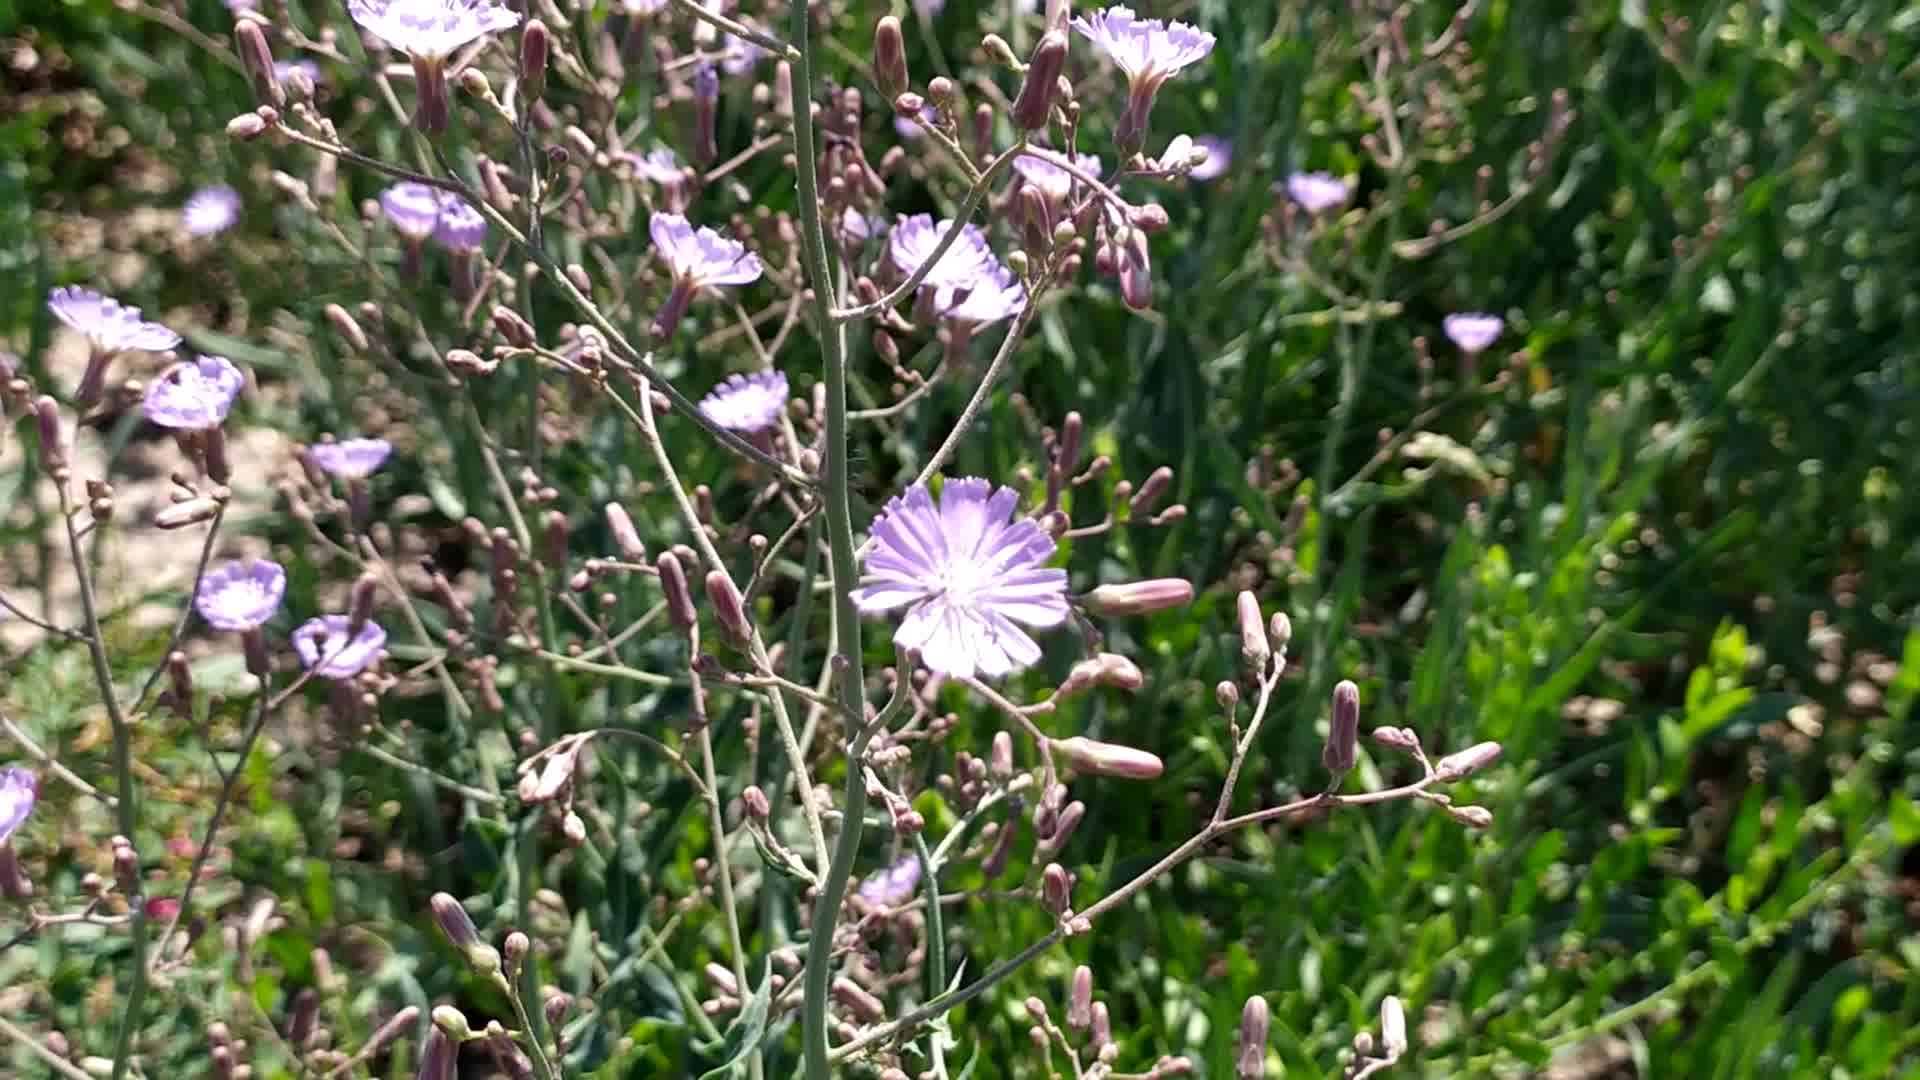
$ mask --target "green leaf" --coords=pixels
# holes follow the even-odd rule
[[[771,976],[770,968],[758,982],[753,994],[726,1033],[722,1064],[702,1075],[701,1080],[725,1080],[744,1064],[748,1056],[757,1049],[765,1033],[770,1006]]]
[[[1920,809],[1911,798],[1895,792],[1890,801],[1889,818],[1895,841],[1900,846],[1910,846],[1920,842]]]

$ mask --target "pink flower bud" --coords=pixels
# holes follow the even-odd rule
[[[1257,597],[1250,591],[1242,591],[1237,598],[1237,614],[1243,664],[1249,673],[1257,678],[1263,672],[1271,657],[1272,650]]]
[[[236,48],[244,71],[252,86],[258,102],[284,108],[286,99],[284,91],[277,77],[275,63],[261,24],[253,18],[242,18],[237,21],[234,28]]]
[[[456,898],[445,892],[437,892],[430,897],[430,907],[435,921],[444,935],[455,948],[464,951],[481,942],[478,931],[470,916]]]
[[[537,101],[543,97],[546,85],[549,54],[551,45],[549,32],[545,24],[538,19],[528,19],[523,29],[520,41],[519,62],[521,85],[528,101]]]
[[[1160,776],[1164,767],[1161,759],[1150,753],[1132,747],[1076,736],[1071,738],[1049,740],[1050,749],[1064,760],[1068,766],[1084,773],[1127,779],[1150,780]]]
[[[1093,614],[1107,616],[1132,616],[1184,606],[1192,601],[1195,589],[1189,581],[1176,578],[1161,578],[1119,584],[1101,585],[1082,597],[1083,606]]]
[[[1436,779],[1442,782],[1458,780],[1477,772],[1497,759],[1502,749],[1498,742],[1485,741],[1444,757],[1435,765]]]
[[[661,554],[655,562],[670,621],[677,627],[684,630],[695,626],[697,619],[684,570],[678,558],[670,551]]]
[[[1490,809],[1476,805],[1464,805],[1462,806],[1451,806],[1446,809],[1454,820],[1467,827],[1475,829],[1485,829],[1493,824],[1494,818]]]
[[[532,348],[537,341],[534,329],[526,319],[511,308],[504,305],[498,305],[492,310],[491,317],[495,330],[509,344],[518,348]]]
[[[1382,1053],[1391,1060],[1396,1060],[1406,1052],[1408,1045],[1406,1019],[1403,1005],[1398,997],[1389,995],[1383,999],[1381,1006]]]
[[[736,641],[745,642],[751,637],[751,628],[744,610],[743,599],[736,585],[725,571],[716,569],[708,573],[705,579],[706,592],[718,622]]]
[[[41,451],[41,464],[50,473],[65,467],[67,459],[60,418],[60,409],[57,401],[50,396],[43,395],[34,402],[37,435]]]
[[[1059,80],[1069,53],[1069,41],[1065,34],[1055,29],[1044,35],[1032,54],[1021,90],[1013,106],[1011,117],[1015,126],[1022,131],[1033,131],[1046,127]]]
[[[1048,911],[1056,915],[1064,914],[1069,908],[1071,900],[1071,883],[1065,870],[1057,863],[1050,863],[1043,869],[1042,880],[1042,896],[1043,904]]]
[[[344,307],[338,304],[328,304],[324,310],[324,315],[336,334],[349,349],[356,353],[365,352],[369,347],[369,340],[361,326]]]
[[[1351,680],[1341,680],[1333,690],[1329,731],[1323,750],[1323,764],[1332,776],[1335,783],[1351,769],[1355,759],[1360,708],[1358,688]]]
[[[886,1015],[886,1008],[883,1002],[848,978],[841,977],[834,980],[831,987],[834,998],[863,1021],[871,1023],[884,1019]]]
[[[883,97],[890,100],[906,92],[910,84],[910,75],[900,20],[890,15],[880,19],[876,25],[874,35],[874,75]]]
[[[1270,1023],[1270,1009],[1264,997],[1256,995],[1248,998],[1244,1005],[1237,1040],[1236,1073],[1237,1080],[1261,1080],[1265,1075],[1265,1056]]]
[[[1093,976],[1090,966],[1081,965],[1072,973],[1066,1021],[1069,1027],[1077,1031],[1084,1031],[1090,1026],[1092,1015]]]

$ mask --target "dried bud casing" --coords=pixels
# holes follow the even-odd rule
[[[1272,652],[1257,597],[1250,591],[1242,591],[1237,598],[1237,616],[1243,664],[1250,676],[1259,679],[1271,658]]]
[[[1068,766],[1084,773],[1127,779],[1150,780],[1160,776],[1165,766],[1156,755],[1132,747],[1076,736],[1070,738],[1049,740],[1049,748],[1062,758]]]
[[[1260,1080],[1265,1074],[1265,1054],[1270,1025],[1270,1010],[1265,998],[1257,995],[1249,998],[1244,1004],[1236,1045],[1236,1077],[1240,1080]]]
[[[1069,50],[1069,38],[1060,30],[1050,30],[1044,35],[1031,56],[1023,85],[1012,109],[1012,119],[1016,129],[1033,132],[1046,126],[1059,79],[1064,69]]]
[[[901,23],[897,17],[889,15],[880,19],[876,25],[874,35],[874,72],[876,81],[885,99],[892,100],[907,90],[910,84],[910,76]]]
[[[732,579],[725,571],[716,569],[707,574],[705,580],[706,593],[714,608],[715,617],[725,631],[737,641],[746,642],[751,636],[751,628],[746,615],[742,596]]]
[[[285,93],[277,77],[275,63],[261,23],[254,18],[241,18],[234,24],[235,44],[244,71],[254,91],[258,103],[284,108],[286,101]]]
[[[1106,616],[1132,616],[1184,606],[1192,601],[1194,586],[1186,580],[1174,578],[1162,578],[1133,582],[1098,586],[1083,597],[1083,605],[1090,613]]]
[[[526,23],[520,40],[519,61],[519,74],[524,95],[528,101],[537,101],[543,97],[546,86],[549,55],[551,47],[550,34],[545,24],[537,18],[529,18]]]
[[[683,630],[692,628],[696,623],[697,619],[684,570],[680,561],[672,551],[660,553],[655,563],[667,608],[668,617],[675,626]]]
[[[1323,764],[1336,783],[1354,764],[1357,743],[1360,705],[1358,687],[1350,680],[1341,680],[1333,690],[1328,734],[1323,751]]]
[[[1435,765],[1436,779],[1443,783],[1462,779],[1480,770],[1497,759],[1501,752],[1500,743],[1488,741],[1477,744],[1444,757]]]

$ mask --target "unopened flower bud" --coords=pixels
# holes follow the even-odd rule
[[[1237,614],[1243,664],[1250,675],[1258,679],[1270,660],[1272,650],[1266,631],[1265,621],[1255,594],[1250,591],[1242,591],[1237,597]]]
[[[1144,685],[1145,679],[1138,666],[1125,656],[1111,653],[1101,653],[1092,658],[1076,663],[1065,680],[1056,691],[1059,696],[1065,697],[1096,686],[1110,686],[1128,692],[1136,691]]]
[[[757,785],[751,785],[742,792],[742,802],[749,817],[756,821],[764,822],[769,819],[771,811],[770,801],[762,788]]]
[[[457,1042],[465,1041],[473,1035],[469,1021],[457,1007],[450,1005],[442,1005],[433,1009],[431,1016],[435,1028],[443,1031]]]
[[[1270,1009],[1264,997],[1256,995],[1248,998],[1244,1005],[1237,1038],[1236,1073],[1237,1080],[1260,1080],[1265,1074],[1265,1056],[1270,1024]]]
[[[448,1035],[437,1024],[430,1027],[420,1055],[420,1064],[416,1074],[417,1080],[454,1080],[454,1072],[457,1056],[457,1050]]]
[[[1290,620],[1285,612],[1275,612],[1268,623],[1268,636],[1275,653],[1285,654],[1291,641],[1292,629]]]
[[[1175,577],[1098,586],[1083,597],[1083,606],[1093,614],[1107,616],[1132,616],[1184,606],[1192,601],[1195,589],[1190,582]]]
[[[670,550],[660,554],[655,562],[670,621],[677,627],[684,630],[692,627],[698,622],[682,563]]]
[[[1408,1047],[1407,1029],[1404,1008],[1399,998],[1389,995],[1383,999],[1381,1006],[1381,1044],[1383,1055],[1394,1061],[1404,1055]]]
[[[328,304],[324,310],[325,317],[336,334],[347,348],[354,353],[364,353],[369,347],[369,340],[360,325],[345,308],[338,304]]]
[[[1066,1020],[1069,1027],[1077,1031],[1083,1031],[1090,1027],[1092,1016],[1093,973],[1088,965],[1080,965],[1075,970],[1071,978],[1069,998]]]
[[[543,1005],[545,1017],[549,1025],[557,1028],[562,1024],[575,1002],[572,995],[558,991],[550,993]]]
[[[1069,39],[1060,30],[1050,30],[1042,38],[1032,54],[1021,90],[1013,106],[1011,117],[1016,128],[1023,131],[1034,131],[1046,126],[1059,79],[1069,53]]]
[[[1417,749],[1420,744],[1417,736],[1411,729],[1389,726],[1383,726],[1374,730],[1369,734],[1373,740],[1381,745],[1395,749],[1405,751]]]
[[[230,120],[226,126],[226,135],[238,141],[250,141],[263,134],[267,126],[266,121],[255,112],[238,114]]]
[[[1011,777],[1014,771],[1013,744],[1011,736],[1007,731],[997,731],[993,738],[989,758],[989,769],[992,776],[1003,782]]]
[[[283,108],[286,100],[284,91],[276,75],[276,69],[270,47],[261,24],[254,19],[242,18],[236,22],[234,29],[236,48],[243,68],[259,103]]]
[[[493,95],[490,79],[479,67],[470,66],[462,69],[459,74],[459,79],[463,92],[476,99],[485,100]]]
[[[348,634],[349,639],[355,637],[366,627],[372,616],[377,596],[378,580],[372,573],[366,573],[357,578],[350,592]]]
[[[503,943],[504,961],[509,971],[517,972],[531,947],[530,937],[522,931],[516,930],[509,933]]]
[[[1471,775],[1494,761],[1501,754],[1501,746],[1498,742],[1485,741],[1444,757],[1435,766],[1436,780],[1443,782],[1455,781]]]
[[[1092,1019],[1089,1036],[1089,1041],[1096,1050],[1096,1054],[1101,1053],[1106,1046],[1112,1045],[1111,1023],[1108,1008],[1104,1002],[1095,1002],[1092,1008]]]
[[[1333,689],[1329,731],[1323,750],[1323,764],[1331,775],[1335,784],[1352,768],[1355,759],[1358,731],[1360,705],[1358,687],[1350,680],[1342,680]]]
[[[430,897],[430,907],[434,918],[441,931],[456,948],[464,951],[481,942],[477,928],[459,901],[449,893],[439,891]]]
[[[1447,807],[1447,811],[1454,820],[1467,827],[1477,829],[1489,828],[1495,820],[1491,811],[1483,806],[1471,805],[1451,806]]]
[[[879,999],[846,977],[841,977],[834,980],[831,987],[834,998],[862,1021],[872,1023],[884,1019],[886,1015],[886,1007]]]
[[[1137,516],[1151,512],[1159,503],[1169,489],[1173,478],[1173,470],[1169,467],[1163,466],[1154,470],[1129,500],[1129,510],[1132,515]]]
[[[892,103],[896,114],[902,118],[919,122],[923,120],[922,113],[926,106],[926,100],[920,95],[911,91],[894,96]]]
[[[1166,228],[1170,220],[1167,212],[1160,204],[1148,203],[1130,207],[1127,216],[1130,225],[1149,234],[1159,232]]]
[[[504,304],[493,307],[491,318],[495,329],[508,344],[520,348],[532,348],[536,343],[536,336],[533,327],[517,312]]]
[[[209,497],[197,497],[174,504],[158,512],[154,519],[154,526],[163,530],[184,528],[210,520],[219,512],[221,505],[219,500]]]
[[[562,834],[569,844],[577,847],[585,842],[587,838],[587,829],[583,818],[575,811],[569,810],[562,819]]]
[[[615,543],[623,558],[635,562],[645,561],[646,548],[631,517],[620,503],[608,502],[604,508],[606,520]]]
[[[527,100],[536,101],[543,97],[546,86],[548,63],[551,44],[549,32],[545,24],[537,18],[531,18],[526,21],[520,40],[519,71],[522,86]]]
[[[1223,680],[1216,684],[1215,691],[1216,701],[1223,710],[1230,712],[1236,710],[1240,699],[1240,694],[1237,684],[1230,680]]]
[[[751,628],[744,609],[742,596],[732,579],[725,571],[716,569],[708,573],[705,579],[707,597],[713,606],[716,619],[721,625],[736,641],[745,642],[751,637]]]
[[[941,76],[933,79],[928,85],[928,97],[935,106],[944,111],[952,105],[956,97],[957,89],[951,78]],[[896,108],[898,103],[896,98]]]
[[[906,92],[911,82],[901,23],[897,17],[889,15],[880,19],[876,25],[874,35],[874,77],[884,98],[891,100]]]
[[[1042,896],[1043,904],[1048,911],[1056,915],[1062,915],[1070,908],[1070,883],[1066,870],[1057,863],[1048,863],[1042,872]]]
[[[1124,779],[1147,780],[1157,778],[1163,771],[1163,763],[1156,755],[1129,746],[1093,740],[1080,735],[1069,738],[1049,740],[1049,747],[1071,767],[1081,772]]]
[[[487,1024],[484,1039],[488,1052],[500,1070],[511,1080],[534,1080],[535,1074],[530,1061],[519,1049],[512,1037],[497,1020]]]
[[[67,454],[61,426],[59,403],[52,397],[44,395],[34,401],[37,435],[40,448],[42,465],[50,473],[65,467],[67,463]]]

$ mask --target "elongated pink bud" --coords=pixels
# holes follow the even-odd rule
[[[1062,758],[1068,766],[1081,772],[1124,779],[1151,780],[1161,775],[1164,768],[1162,761],[1156,755],[1132,747],[1076,736],[1071,738],[1049,740],[1050,749]]]
[[[1351,680],[1342,680],[1333,691],[1328,735],[1323,750],[1323,764],[1332,776],[1335,782],[1352,768],[1355,759],[1358,731],[1360,705],[1358,688]]]
[[[716,619],[735,640],[745,642],[751,637],[751,629],[744,608],[742,595],[726,571],[716,569],[708,573],[705,580],[706,593],[714,609]]]
[[[1190,582],[1176,578],[1161,578],[1133,582],[1098,586],[1083,597],[1083,605],[1090,613],[1106,616],[1131,616],[1185,606],[1193,600],[1194,588]]]
[[[1244,1005],[1237,1038],[1236,1077],[1240,1080],[1260,1080],[1265,1074],[1265,1056],[1270,1023],[1270,1009],[1264,997],[1256,995],[1247,999]]]
[[[445,892],[437,892],[430,897],[430,907],[436,923],[447,938],[456,948],[464,951],[480,943],[479,933],[469,914],[455,897]]]
[[[695,626],[697,619],[684,570],[678,558],[671,551],[662,553],[655,562],[670,621],[677,627],[684,630]]]
[[[1249,674],[1256,678],[1260,677],[1271,657],[1272,650],[1257,597],[1250,591],[1241,591],[1236,600],[1238,625],[1241,641],[1241,654],[1243,663]]]
[[[1488,741],[1476,744],[1442,758],[1435,766],[1436,779],[1442,782],[1449,782],[1467,777],[1487,766],[1497,759],[1502,749],[1499,743]]]
[[[1066,1021],[1069,1027],[1077,1031],[1084,1031],[1091,1025],[1092,1011],[1093,977],[1091,967],[1081,964],[1072,975]]]
[[[1068,56],[1069,40],[1063,32],[1051,30],[1044,35],[1031,56],[1023,85],[1012,109],[1012,119],[1016,127],[1023,131],[1037,130],[1046,126],[1059,79]]]
[[[1404,1008],[1399,998],[1390,995],[1383,999],[1381,1007],[1382,1049],[1384,1055],[1390,1059],[1397,1059],[1405,1053],[1408,1047],[1407,1029]]]
[[[243,17],[236,22],[234,30],[236,48],[244,71],[255,92],[257,103],[283,108],[286,102],[285,93],[277,77],[276,68],[269,44],[260,23],[252,18]]]
[[[911,83],[901,23],[897,17],[889,15],[880,19],[876,25],[874,36],[874,73],[883,97],[890,101],[906,91]]]
[[[537,101],[544,96],[551,43],[549,32],[545,24],[538,19],[529,19],[524,27],[520,42],[519,63],[521,84],[526,100]]]
[[[609,501],[604,508],[605,518],[615,543],[623,558],[636,563],[646,559],[646,548],[631,517],[621,504]]]

